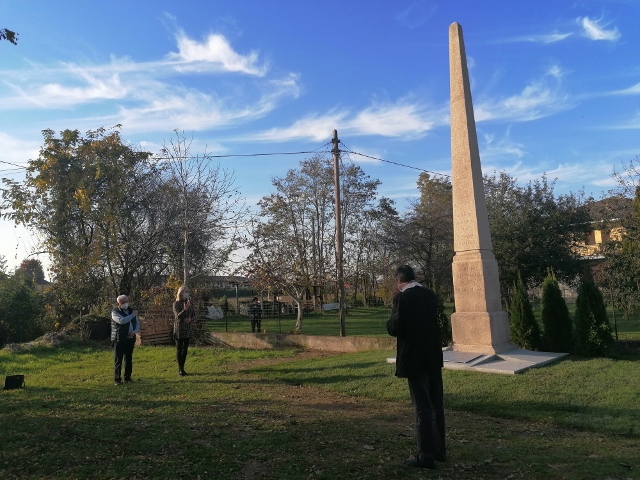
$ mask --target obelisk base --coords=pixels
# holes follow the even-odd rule
[[[453,351],[470,352],[489,355],[513,350],[517,347],[510,342],[509,323],[507,312],[503,311],[495,312],[463,312],[451,314],[452,336],[454,340]]]

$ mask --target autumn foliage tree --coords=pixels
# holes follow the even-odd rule
[[[162,181],[161,172],[151,160],[150,153],[138,151],[123,142],[117,130],[98,129],[83,136],[76,130],[65,130],[58,136],[51,130],[43,130],[44,142],[37,160],[30,160],[24,181],[3,179],[3,216],[36,232],[43,241],[42,249],[48,252],[55,281],[54,290],[58,310],[73,312],[98,303],[106,294],[110,301],[119,293],[131,294],[157,276],[165,267],[162,245],[167,228],[171,206],[161,189]]]

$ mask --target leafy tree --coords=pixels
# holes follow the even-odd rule
[[[42,322],[44,315],[44,298],[36,290],[33,283],[33,279],[18,269],[13,276],[0,280],[0,348],[7,343],[19,343],[33,340],[43,333]]]
[[[616,304],[622,308],[625,317],[629,318],[640,306],[640,186],[636,186],[631,211],[621,218],[620,222],[624,233],[618,238],[613,238],[601,247],[606,258],[601,270],[597,272],[599,283],[614,294]],[[628,193],[626,186],[624,193]]]
[[[600,291],[590,276],[584,276],[578,290],[575,313],[574,352],[579,355],[591,357],[604,355],[613,345],[613,339],[604,301]]]
[[[395,250],[404,261],[417,266],[416,270],[427,286],[438,292],[452,292],[452,286],[453,230],[452,193],[450,180],[440,177],[432,177],[427,173],[421,173],[418,182],[418,188],[420,192],[420,199],[412,204],[411,209],[403,217],[400,225],[395,226],[395,231],[390,232],[389,236],[395,244]],[[403,235],[398,235],[399,230]]]
[[[0,30],[0,40],[6,40],[15,45],[17,45],[18,39],[18,33],[17,33],[5,28],[1,29]]]
[[[585,199],[581,194],[554,195],[554,182],[549,182],[545,176],[524,186],[516,185],[516,179],[503,172],[498,176],[485,176],[485,191],[494,252],[499,268],[499,274],[503,296],[516,281],[520,274],[525,285],[541,284],[550,268],[554,271],[558,279],[572,284],[582,271],[578,246],[583,243],[591,228],[591,220]]]
[[[38,232],[51,259],[57,309],[72,312],[99,303],[102,294],[111,299],[121,293],[131,294],[152,282],[166,267],[163,244],[168,227],[172,221],[170,200],[161,189],[162,183],[161,172],[151,160],[149,152],[140,152],[123,143],[118,132],[99,129],[83,136],[76,130],[64,130],[57,138],[52,130],[43,131],[44,143],[37,160],[30,160],[24,182],[2,179],[6,187],[3,191],[3,216]]]
[[[18,269],[24,272],[27,277],[32,279],[35,283],[44,281],[44,272],[42,264],[40,260],[36,259],[24,259],[21,263]]]
[[[563,297],[557,280],[552,272],[549,272],[542,285],[542,305],[541,320],[543,329],[542,338],[542,345],[545,350],[553,352],[568,352],[572,351],[573,343],[573,328],[567,305]]]
[[[8,267],[6,258],[4,255],[0,255],[0,279],[6,277]]]
[[[511,339],[515,344],[521,348],[531,350],[538,350],[540,342],[540,332],[524,283],[520,277],[518,277],[514,286],[513,293],[509,310],[510,316],[510,331]]]

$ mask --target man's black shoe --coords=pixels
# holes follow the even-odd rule
[[[419,457],[411,457],[407,458],[404,462],[405,465],[410,466],[429,469],[436,469],[436,463],[435,459],[418,456]]]
[[[120,380],[115,380],[114,383],[114,385],[118,386],[123,384],[122,383]]]
[[[435,460],[436,460],[440,462],[445,462],[446,460],[446,454],[443,452],[436,452],[434,456]]]
[[[180,376],[186,376],[188,375],[186,371],[182,370],[180,370],[179,373]]]
[[[130,378],[125,378],[124,381],[126,383],[132,383],[132,379]]]

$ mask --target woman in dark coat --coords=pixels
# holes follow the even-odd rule
[[[176,357],[179,369],[179,375],[183,376],[187,375],[184,369],[186,359],[190,340],[192,333],[192,326],[195,319],[195,310],[189,296],[189,289],[184,285],[178,289],[176,300],[173,304],[174,322],[173,334],[176,342]]]

